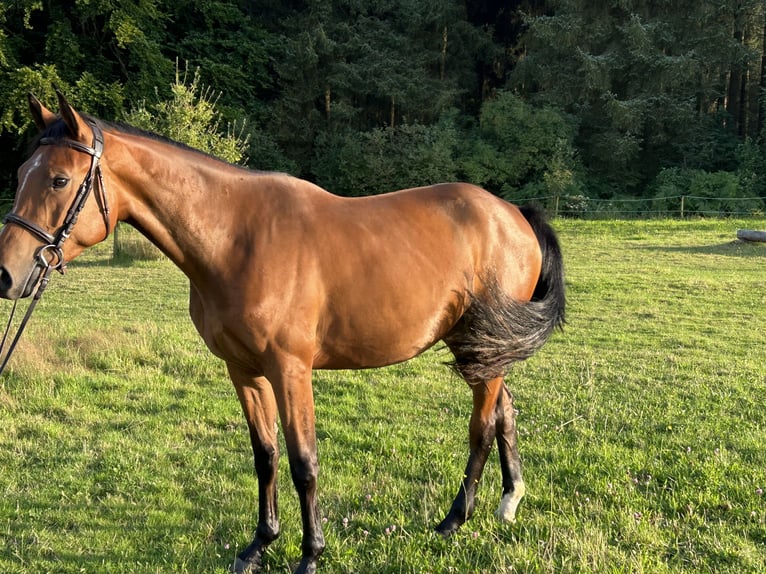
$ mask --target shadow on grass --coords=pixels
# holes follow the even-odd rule
[[[636,246],[637,249],[675,253],[681,253],[707,255],[720,255],[734,257],[751,257],[766,256],[766,243],[761,243],[738,240],[719,244],[692,246],[673,245],[661,246]]]
[[[5,548],[6,556],[0,555],[0,563],[17,572],[38,571],[61,572],[79,572],[116,571],[125,567],[127,571],[161,571],[171,563],[182,564],[186,562],[198,565],[198,571],[224,571],[232,560],[227,556],[216,556],[215,552],[223,547],[223,533],[213,530],[206,539],[198,526],[196,531],[183,521],[189,510],[165,509],[150,511],[132,504],[115,502],[111,500],[107,505],[71,503],[63,504],[64,513],[54,516],[52,523],[50,508],[37,504],[21,505],[6,531],[0,534],[0,546]],[[124,543],[124,528],[130,523],[140,526],[141,534],[136,544]],[[185,543],[184,548],[188,554],[182,555],[173,549],[190,534],[197,535],[202,542]],[[67,538],[83,536],[83,542],[79,545],[67,544]],[[150,524],[150,515],[158,524]]]

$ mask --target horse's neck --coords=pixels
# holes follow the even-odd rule
[[[258,202],[257,174],[238,169],[194,152],[177,148],[167,143],[142,140],[138,149],[127,150],[133,161],[124,163],[118,176],[122,184],[120,204],[125,206],[119,217],[137,228],[157,246],[187,274],[192,281],[203,280],[202,274],[215,273],[216,254],[226,247],[222,244],[231,233],[229,227],[237,220],[233,213],[243,208],[241,197],[245,186],[250,197],[249,204]]]

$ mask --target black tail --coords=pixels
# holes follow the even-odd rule
[[[524,206],[521,211],[535,232],[542,252],[542,269],[531,301],[521,303],[512,299],[491,282],[487,281],[487,292],[480,297],[474,297],[464,315],[454,329],[445,337],[445,341],[455,356],[452,366],[470,383],[479,383],[501,376],[505,376],[513,363],[527,359],[543,346],[555,328],[562,328],[565,321],[565,286],[562,254],[555,233],[539,210]]]
[[[565,306],[566,302],[563,258],[555,232],[546,221],[542,211],[530,206],[523,206],[520,210],[531,226],[539,242],[542,253],[542,269],[532,300],[542,304],[549,319],[550,325],[546,339],[556,327],[563,328],[565,321]]]

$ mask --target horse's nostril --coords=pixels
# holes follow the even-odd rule
[[[0,295],[7,293],[13,285],[13,281],[11,275],[3,265],[0,269]]]

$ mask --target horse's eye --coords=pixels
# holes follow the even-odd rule
[[[64,177],[55,177],[52,182],[55,189],[60,189],[64,187],[69,183],[69,179]]]

